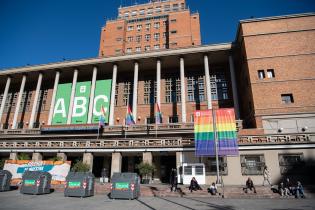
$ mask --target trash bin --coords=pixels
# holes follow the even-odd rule
[[[140,191],[140,181],[139,176],[135,173],[114,173],[111,180],[111,192],[110,197],[114,199],[116,198],[123,199],[134,199],[139,197]]]
[[[25,171],[22,177],[22,184],[20,190],[21,193],[26,194],[35,194],[33,195],[45,194],[50,193],[51,184],[51,180],[52,178],[51,174],[47,172],[35,171]]]
[[[0,191],[9,191],[10,189],[10,184],[12,176],[11,172],[10,172],[6,170],[0,170]]]
[[[69,172],[67,177],[66,178],[65,188],[64,192],[64,196],[69,197],[67,196],[76,197],[82,197],[93,196],[94,194],[94,179],[95,179],[94,175],[90,172]]]

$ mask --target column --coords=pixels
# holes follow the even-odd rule
[[[185,85],[185,81],[184,64],[184,58],[181,57],[180,60],[180,74],[181,90],[181,103],[182,119],[182,123],[186,123],[186,96]]]
[[[42,78],[43,74],[41,73],[39,73],[39,75],[36,89],[35,96],[33,103],[33,104],[30,120],[29,124],[29,128],[33,128],[33,126],[35,118],[35,114],[37,110],[37,104],[39,96],[39,94],[42,82]]]
[[[111,93],[110,105],[109,109],[110,107],[109,116],[109,125],[114,125],[114,115],[115,97],[117,74],[117,66],[115,63],[113,66],[112,80]]]
[[[71,124],[71,120],[72,116],[73,106],[75,93],[76,83],[77,83],[78,71],[76,68],[74,71],[72,86],[70,101],[68,115],[67,124]]]
[[[231,78],[232,84],[232,88],[233,96],[234,106],[236,118],[237,120],[240,119],[239,103],[238,98],[237,88],[235,72],[234,63],[232,55],[229,55],[229,62]]]
[[[19,112],[20,107],[23,93],[24,91],[26,80],[26,75],[23,75],[19,93],[18,98],[16,103],[16,107],[13,119],[12,128],[13,129],[17,129],[17,123]]]
[[[89,107],[88,118],[88,122],[86,123],[91,123],[92,121],[93,111],[94,99],[95,89],[97,74],[97,67],[94,67],[93,70],[92,80],[90,96]]]
[[[156,102],[161,109],[160,103],[161,101],[160,102],[161,98],[160,100],[161,95],[160,97],[161,81],[161,61],[159,60],[157,60],[157,70],[156,74],[157,88],[157,100]]]
[[[41,153],[36,153],[36,152],[32,154],[32,161],[34,162],[38,161],[42,161],[42,157],[43,158]]]
[[[183,170],[181,174],[180,173],[180,167],[182,167],[183,159],[183,152],[176,152],[176,166],[178,177],[178,183],[183,183],[182,179],[183,177],[182,178]]]
[[[136,61],[134,64],[134,75],[133,92],[133,101],[132,112],[135,122],[137,122],[137,100],[138,84],[138,64]]]
[[[46,124],[51,125],[52,120],[53,116],[55,102],[56,94],[59,82],[60,72],[58,71],[56,71],[54,86],[51,102],[50,107],[48,122],[48,123]]]
[[[152,165],[152,164],[153,160],[152,162],[153,157],[152,156],[152,152],[143,152],[143,161],[144,163],[148,163]]]
[[[9,158],[11,160],[17,160],[18,158],[18,153],[14,152],[11,152]]]
[[[7,80],[5,88],[3,95],[2,102],[1,100],[0,115],[0,129],[2,128],[1,121],[3,113],[5,106],[5,104],[8,93],[11,81],[11,77],[8,77]]]
[[[67,161],[67,157],[66,153],[57,153],[57,157],[60,157],[61,161]]]
[[[207,105],[208,109],[212,109],[212,104],[211,91],[210,80],[209,67],[208,56],[206,55],[204,55],[204,60],[205,74],[206,84],[207,100]]]
[[[92,172],[93,166],[93,154],[91,153],[84,153],[83,156],[83,163],[84,163],[88,165],[89,165],[90,171],[91,172]]]
[[[121,153],[115,153],[117,152],[113,153],[112,154],[111,172],[111,176],[116,172],[121,172],[122,162],[122,157]]]

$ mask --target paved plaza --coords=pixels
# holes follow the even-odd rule
[[[77,210],[83,210],[87,209],[92,210],[99,210],[110,209],[121,210],[125,209],[132,210],[146,210],[161,209],[174,210],[178,209],[215,210],[236,210],[240,209],[257,210],[263,209],[276,210],[308,210],[315,209],[315,199],[235,199],[189,198],[167,197],[141,197],[137,200],[110,200],[107,196],[97,195],[92,197],[84,198],[64,197],[63,193],[56,192],[46,195],[24,195],[16,190],[15,191],[3,192],[0,193],[0,210],[15,210],[19,209],[24,210],[54,210],[58,209]]]

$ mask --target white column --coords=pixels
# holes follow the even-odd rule
[[[184,58],[180,58],[180,74],[181,90],[181,101],[182,117],[182,122],[185,123],[186,123],[186,96],[185,85],[185,81],[184,64]]]
[[[138,84],[138,64],[139,63],[135,62],[134,67],[134,75],[133,92],[133,101],[132,112],[135,122],[137,121],[137,100]]]
[[[19,93],[18,98],[16,103],[16,107],[13,119],[12,128],[12,129],[16,129],[17,127],[17,123],[19,112],[21,102],[23,93],[24,91],[26,80],[26,75],[23,75]]]
[[[159,60],[157,60],[157,70],[156,74],[157,88],[157,100],[156,102],[161,109],[160,103],[161,103],[160,95],[161,81],[161,61]]]
[[[73,111],[73,106],[75,93],[76,83],[77,83],[78,71],[76,68],[74,71],[72,86],[70,101],[68,114],[67,123],[67,124],[71,124],[72,113]]]
[[[5,106],[6,100],[8,93],[11,81],[11,77],[8,77],[7,80],[5,88],[3,95],[2,102],[1,100],[0,115],[0,129],[2,128],[1,121],[3,113]]]
[[[50,107],[48,122],[48,123],[46,124],[51,125],[52,120],[53,116],[55,102],[56,94],[59,82],[60,72],[58,71],[56,71],[54,86],[51,102]]]
[[[42,82],[42,77],[43,77],[42,73],[39,73],[39,75],[36,89],[35,96],[33,103],[33,104],[30,120],[29,124],[29,128],[33,128],[34,121],[35,117],[35,114],[37,110],[37,104],[39,96],[39,94]]]
[[[232,55],[229,55],[229,62],[230,70],[232,85],[233,99],[234,103],[234,107],[235,111],[236,119],[240,119],[239,103],[238,98],[237,88],[235,72],[234,63]]]
[[[112,80],[111,93],[110,105],[109,109],[110,107],[109,116],[109,125],[114,125],[114,117],[115,95],[116,88],[117,72],[117,66],[115,63],[113,66]]]
[[[205,74],[206,84],[207,100],[207,105],[208,109],[212,109],[212,104],[211,91],[210,80],[209,67],[208,56],[206,55],[204,55],[204,62]]]
[[[91,123],[92,121],[93,111],[94,99],[95,89],[97,74],[97,67],[94,67],[93,70],[92,80],[90,96],[89,106],[88,119],[88,123]]]

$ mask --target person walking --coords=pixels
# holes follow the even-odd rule
[[[267,166],[264,166],[263,175],[264,181],[263,179],[263,184],[262,184],[264,187],[265,183],[265,182],[269,183],[270,186],[272,186],[271,181],[271,177],[270,172]]]
[[[177,182],[178,184],[177,179],[178,178],[176,169],[172,169],[170,177],[171,191],[172,193],[173,191],[176,192],[177,188]]]

